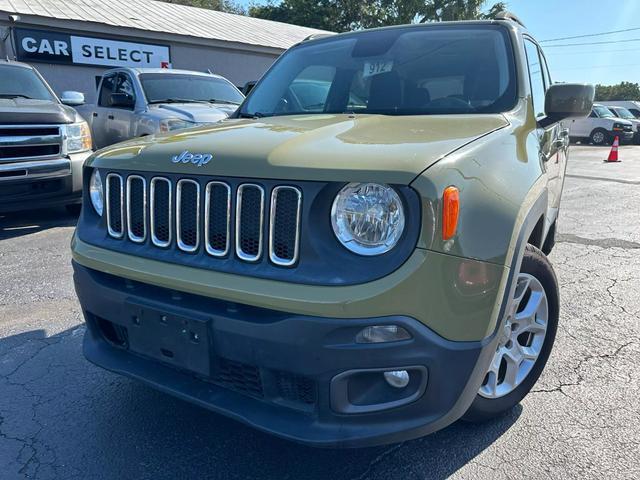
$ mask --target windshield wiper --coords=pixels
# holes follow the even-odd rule
[[[251,114],[242,112],[238,114],[240,118],[248,118],[255,119],[265,117],[266,115],[260,112],[255,112]]]
[[[208,103],[207,101],[203,100],[188,99],[178,98],[166,98],[168,99],[155,100],[147,102],[150,104],[171,103]]]
[[[26,95],[14,93],[9,93],[5,94],[0,94],[0,97],[5,98],[10,98],[8,99],[15,98],[19,98],[32,99],[32,97]]]
[[[217,99],[209,99],[208,102],[211,103],[227,104],[236,105],[240,105],[240,102],[236,102],[227,100]]]

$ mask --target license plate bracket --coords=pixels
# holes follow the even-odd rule
[[[128,335],[129,349],[134,352],[174,366],[179,368],[188,370],[204,376],[211,376],[211,354],[209,328],[210,319],[184,315],[174,312],[170,312],[150,306],[127,302],[126,307],[129,316],[128,327]]]

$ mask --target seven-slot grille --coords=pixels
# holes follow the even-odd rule
[[[106,218],[108,234],[113,238],[126,239],[136,243],[149,242],[156,247],[165,248],[173,246],[183,252],[194,253],[202,251],[213,257],[225,257],[229,255],[233,246],[237,257],[246,262],[257,262],[267,256],[265,251],[268,244],[268,257],[273,264],[288,267],[295,265],[299,256],[300,230],[302,202],[302,194],[299,188],[287,185],[276,186],[269,193],[260,185],[253,183],[242,183],[235,188],[223,181],[211,181],[202,185],[194,179],[181,179],[176,182],[166,177],[154,177],[147,181],[144,177],[134,174],[123,176],[117,173],[109,173],[106,177]],[[263,238],[268,224],[268,238]]]

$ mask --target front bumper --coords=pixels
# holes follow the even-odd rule
[[[84,356],[97,365],[141,381],[153,387],[278,436],[315,446],[338,447],[366,446],[401,441],[422,436],[443,428],[459,418],[474,399],[494,349],[494,336],[476,342],[456,342],[445,340],[421,323],[405,316],[389,316],[381,318],[338,319],[292,314],[184,293],[125,279],[84,267],[74,262],[74,281],[88,326],[84,342]],[[413,339],[394,343],[368,345],[354,343],[355,334],[367,325],[398,324],[411,333]],[[413,381],[403,390],[395,390],[384,383],[381,370],[408,369]],[[180,322],[184,339],[178,341],[169,334],[171,322]],[[366,413],[350,413],[349,405],[372,406]],[[193,330],[198,333],[199,342],[193,342]],[[350,380],[344,382],[344,372],[349,372]],[[148,328],[141,337],[139,328]]]
[[[81,203],[82,197],[82,168],[85,161],[92,152],[88,151],[63,157],[45,160],[24,161],[0,164],[0,213],[30,209],[45,208],[56,206]]]
[[[626,131],[612,130],[610,133],[612,139],[616,136],[618,136],[621,142],[632,142],[634,138],[635,134],[633,131]]]

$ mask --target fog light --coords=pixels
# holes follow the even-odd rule
[[[356,343],[380,343],[400,341],[411,339],[411,335],[402,327],[395,325],[379,325],[377,326],[369,326],[360,331],[356,336]]]
[[[410,378],[409,373],[405,370],[399,370],[395,371],[390,371],[384,372],[384,377],[388,384],[393,387],[400,389],[405,387],[409,384]]]

